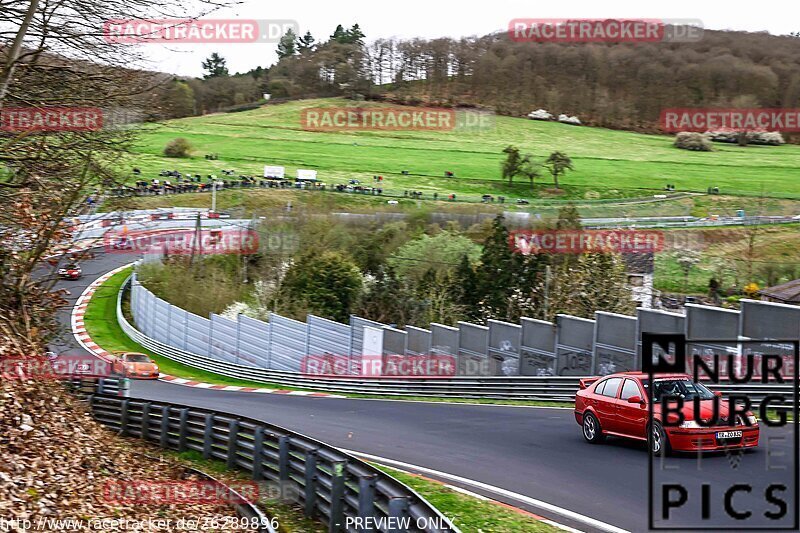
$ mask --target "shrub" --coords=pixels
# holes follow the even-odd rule
[[[677,134],[674,144],[674,146],[678,148],[696,151],[712,151],[711,143],[705,135],[695,132],[681,132]]]
[[[164,150],[164,153],[167,157],[184,158],[188,157],[191,150],[191,144],[184,138],[176,138],[168,142]]]

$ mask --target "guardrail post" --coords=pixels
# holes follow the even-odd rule
[[[97,383],[96,392],[99,394],[105,394],[105,386],[104,388],[105,383],[105,379],[103,378],[99,378]]]
[[[236,464],[237,453],[238,449],[238,439],[240,423],[238,419],[234,419],[229,422],[228,443],[227,466],[230,469],[234,468]]]
[[[264,428],[261,426],[257,426],[254,431],[253,458],[252,479],[257,481],[262,479],[263,467],[263,448]]]
[[[123,397],[129,397],[130,391],[130,378],[120,378],[118,381],[118,396]]]
[[[279,439],[279,478],[282,482],[290,480],[289,469],[290,445],[290,436],[281,436]]]
[[[358,516],[362,518],[373,518],[375,515],[374,509],[375,495],[375,491],[378,474],[370,474],[359,477]],[[361,531],[367,531],[367,528],[360,528]]]
[[[170,406],[163,406],[161,410],[161,422],[159,444],[162,449],[167,449],[169,442],[169,424]]]
[[[182,452],[186,450],[187,433],[187,425],[189,412],[189,408],[182,408],[180,411],[179,424],[178,451]]]
[[[209,413],[205,415],[205,423],[203,445],[203,455],[204,459],[210,459],[212,450],[213,439],[214,413]]]
[[[129,421],[129,407],[130,399],[125,399],[121,401],[120,424],[120,435],[127,435],[127,428]]]
[[[332,463],[332,469],[330,513],[329,533],[338,533],[345,530],[344,525],[344,517],[343,504],[345,488],[345,469],[348,461],[337,461]]]
[[[317,456],[318,452],[314,450],[306,452],[305,465],[305,485],[304,512],[305,516],[310,518],[314,516],[316,504],[316,491],[317,469]]]
[[[406,530],[400,526],[404,523],[403,518],[409,516],[409,501],[407,497],[394,497],[389,500],[389,518],[396,518],[396,520],[390,520],[390,524],[394,523],[397,527],[390,528],[387,533],[402,533]]]
[[[140,437],[144,440],[148,440],[149,436],[150,416],[150,412],[151,402],[145,402],[142,407],[141,428],[141,433]]]

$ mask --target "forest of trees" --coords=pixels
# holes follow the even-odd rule
[[[170,257],[166,265],[150,264],[139,269],[139,279],[161,298],[203,317],[212,312],[234,317],[239,313],[265,320],[271,311],[303,321],[308,313],[346,323],[351,314],[386,323],[426,327],[432,322],[454,325],[461,320],[481,322],[491,319],[518,321],[521,316],[551,320],[560,312],[591,319],[597,310],[629,314],[634,311],[623,256],[613,253],[553,254],[517,254],[509,244],[509,232],[501,215],[489,222],[462,229],[458,223],[435,224],[421,218],[377,225],[353,225],[330,219],[297,219],[281,230],[297,235],[297,253],[279,254],[261,253],[251,256],[212,256],[194,264],[186,257]],[[570,205],[562,209],[553,229],[569,230],[581,228],[578,211]],[[202,279],[198,286],[214,285],[214,292],[186,290],[186,278]],[[275,232],[274,228],[259,228],[259,231]]]
[[[800,107],[800,37],[765,34],[707,30],[699,42],[680,43],[570,44],[514,42],[503,32],[481,37],[402,40],[396,38],[368,40],[357,24],[345,30],[340,24],[327,40],[317,40],[310,34],[285,36],[278,51],[278,63],[243,74],[207,76],[205,80],[186,80],[194,93],[194,114],[257,101],[265,91],[275,98],[297,98],[336,95],[390,100],[401,103],[443,105],[475,105],[491,107],[500,114],[523,116],[537,108],[578,116],[587,125],[655,132],[661,109],[668,107]]]

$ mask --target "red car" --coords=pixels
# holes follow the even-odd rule
[[[581,389],[576,393],[575,416],[577,423],[582,426],[584,438],[591,443],[599,443],[607,436],[618,436],[647,442],[650,434],[650,449],[654,453],[677,451],[709,451],[733,448],[751,448],[758,445],[759,427],[756,417],[749,411],[744,416],[738,415],[732,425],[728,420],[729,412],[728,403],[700,383],[693,382],[690,376],[685,374],[659,374],[653,380],[653,422],[649,418],[649,375],[639,372],[624,372],[597,378],[581,379]],[[679,418],[670,412],[665,426],[661,413],[661,397],[682,397],[684,401],[682,410],[685,422],[675,425]],[[719,414],[717,422],[710,426],[699,424],[694,414],[694,397],[700,397],[700,419],[704,424],[713,418],[715,400],[719,402]],[[674,401],[670,401],[670,407],[675,407]]]
[[[82,271],[79,265],[75,263],[71,263],[62,268],[58,269],[58,276],[63,279],[74,280],[79,279],[82,275]]]

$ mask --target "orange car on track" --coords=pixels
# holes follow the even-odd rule
[[[139,379],[158,379],[159,375],[159,366],[154,362],[145,354],[133,352],[116,352],[114,361],[112,365],[113,372],[125,377]]]

